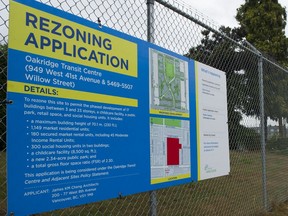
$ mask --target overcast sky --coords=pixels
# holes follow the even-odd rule
[[[213,20],[219,25],[223,25],[233,27],[237,26],[238,24],[235,18],[236,14],[236,9],[240,7],[239,6],[245,2],[245,0],[181,0],[190,6],[206,16],[210,17]],[[279,3],[284,7],[286,7],[286,11],[288,15],[287,9],[288,11],[288,0],[278,0]],[[288,37],[288,24],[286,27],[286,34]]]

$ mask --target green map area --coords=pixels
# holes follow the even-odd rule
[[[152,81],[151,90],[151,108],[172,111],[185,112],[189,110],[188,81],[188,69],[187,62],[184,61],[154,50],[151,50],[150,68],[151,70],[151,83]]]
[[[150,122],[152,123],[150,124],[165,125],[171,127],[181,127],[181,120],[175,119],[167,119],[159,118],[151,117]]]

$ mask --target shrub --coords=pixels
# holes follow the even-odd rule
[[[288,138],[280,138],[274,137],[276,138],[270,139],[267,143],[266,148],[269,150],[284,150],[288,149]]]
[[[255,131],[254,129],[245,127],[246,126],[238,125],[237,126],[233,128],[229,128],[229,137],[230,149],[235,150],[244,150],[253,151],[260,150],[261,148],[260,138],[260,134]]]

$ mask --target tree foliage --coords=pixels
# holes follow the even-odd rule
[[[279,62],[287,64],[287,50],[288,46],[287,39],[285,35],[285,31],[286,21],[287,17],[285,9],[278,2],[278,0],[245,0],[245,3],[238,8],[236,18],[240,25],[240,30],[242,35],[251,43],[256,47],[263,52],[268,54],[272,57]]]
[[[280,63],[284,65],[288,65],[288,40],[285,35],[285,29],[287,16],[285,9],[278,2],[278,0],[246,0],[245,3],[238,8],[236,18],[240,25],[239,31],[242,35],[244,37],[258,49],[263,53],[267,54]],[[264,91],[265,113],[265,121],[267,127],[267,118],[278,120],[279,126],[280,136],[283,135],[282,121],[283,117],[288,117],[288,100],[286,94],[288,80],[288,76],[274,67],[274,68],[264,64]],[[254,106],[259,104],[259,95],[257,89],[255,92],[252,88],[251,95],[251,101],[258,101],[254,105],[247,103],[245,111],[246,114],[259,116],[259,110]]]

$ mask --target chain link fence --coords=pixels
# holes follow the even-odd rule
[[[286,170],[288,162],[288,132],[286,127],[288,114],[288,71],[262,55],[250,44],[239,40],[230,28],[219,27],[210,20],[194,10],[175,0],[141,0],[137,1],[129,0],[99,0],[95,1],[87,0],[80,1],[72,0],[68,1],[60,0],[41,0],[46,4],[84,18],[118,30],[144,40],[149,40],[156,44],[179,54],[184,55],[226,72],[227,80],[228,114],[231,173],[227,176],[183,185],[85,205],[41,214],[42,215],[185,215],[254,215],[270,207],[272,202],[282,202],[288,199],[288,174]],[[7,65],[7,51],[9,20],[9,0],[0,0],[0,75],[1,79],[0,132],[0,215],[7,215],[6,168],[6,107],[5,103],[6,95]]]

